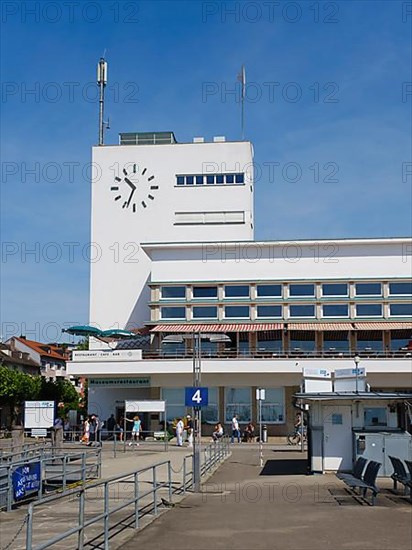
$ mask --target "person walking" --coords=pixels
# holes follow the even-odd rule
[[[241,436],[239,426],[238,417],[235,413],[232,419],[232,431],[231,442],[233,445],[234,441],[235,436],[236,437],[239,444],[241,440]]]
[[[177,421],[176,428],[176,432],[177,446],[182,446],[183,444],[183,438],[184,424],[181,418],[178,418]]]

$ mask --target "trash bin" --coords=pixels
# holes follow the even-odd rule
[[[267,443],[268,437],[267,425],[263,425],[262,428],[262,442]]]

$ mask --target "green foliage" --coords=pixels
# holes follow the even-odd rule
[[[0,365],[0,403],[10,406],[12,411],[26,400],[51,400],[64,403],[65,412],[71,409],[77,410],[79,407],[79,396],[74,386],[68,380],[48,381],[43,376],[33,376],[18,371],[12,370]]]
[[[88,351],[89,349],[89,340],[87,337],[81,340],[80,340],[76,347],[76,350],[83,351]]]

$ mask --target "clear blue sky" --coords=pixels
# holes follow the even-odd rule
[[[2,32],[1,66],[3,78],[1,139],[2,161],[1,202],[2,277],[1,282],[1,331],[4,338],[15,332],[45,340],[56,340],[59,326],[88,321],[89,266],[82,252],[89,239],[90,215],[90,187],[87,168],[97,136],[96,63],[105,50],[110,67],[106,109],[112,123],[106,142],[116,144],[119,131],[173,130],[179,141],[189,141],[194,136],[224,135],[229,139],[240,138],[240,107],[234,96],[224,92],[233,88],[242,62],[247,68],[246,137],[253,142],[258,170],[255,198],[256,239],[273,239],[402,236],[411,235],[411,174],[402,174],[403,163],[411,162],[411,102],[411,42],[412,8],[409,2],[212,2],[3,2],[2,7]],[[68,242],[77,243],[71,258]]]

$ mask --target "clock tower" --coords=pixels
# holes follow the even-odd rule
[[[90,322],[104,329],[141,327],[150,317],[149,306],[150,261],[141,247],[141,243],[235,241],[253,241],[253,155],[251,142],[228,142],[221,136],[208,143],[199,137],[188,143],[177,143],[173,132],[121,133],[119,145],[101,145],[93,148],[93,167],[91,219],[91,249]]]

